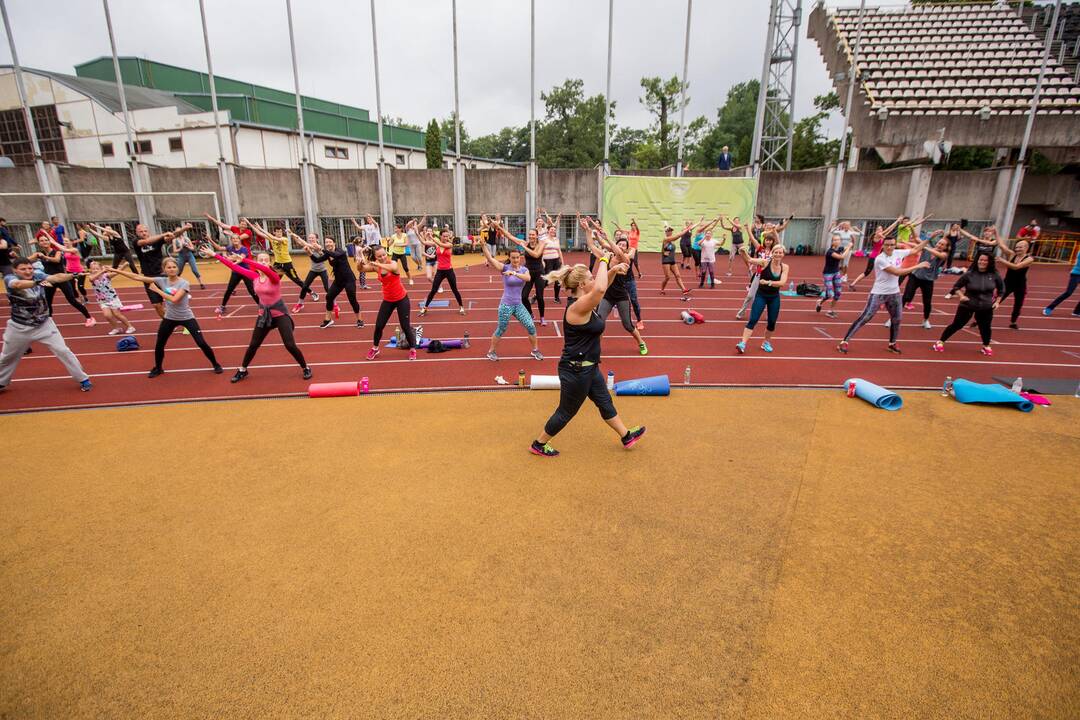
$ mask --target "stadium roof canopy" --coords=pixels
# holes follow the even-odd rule
[[[1020,145],[1038,77],[1044,44],[1016,12],[1004,5],[952,4],[866,8],[856,70],[857,84],[850,120],[856,146],[875,148],[886,163],[927,158],[937,142],[946,141],[956,146],[1015,148]],[[1031,140],[1032,147],[1061,162],[1080,161],[1080,89],[1067,71],[1051,56]],[[842,100],[846,97],[859,22],[859,8],[828,8],[819,3],[809,17],[808,36],[816,41]]]

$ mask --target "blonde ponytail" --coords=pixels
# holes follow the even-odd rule
[[[554,271],[550,272],[543,276],[544,280],[549,283],[559,282],[569,292],[573,293],[579,286],[583,284],[592,276],[586,265],[580,264],[574,265],[565,265]]]

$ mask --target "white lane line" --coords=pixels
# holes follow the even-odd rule
[[[833,337],[826,332],[826,331],[819,327],[814,326],[814,330],[815,330],[826,338],[833,339]]]
[[[552,325],[554,326],[555,332],[557,337],[561,337],[561,333],[559,329],[559,325],[558,321],[552,321]]]

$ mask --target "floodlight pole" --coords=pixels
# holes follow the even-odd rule
[[[687,10],[684,49],[684,61],[680,97],[680,126],[676,170],[676,176],[681,177],[683,173],[684,160],[683,156],[685,135],[685,113],[687,101],[686,97],[688,72],[688,63],[690,43],[692,0],[687,0]]]
[[[208,72],[208,77],[212,110],[214,117],[215,134],[219,153],[218,164],[219,180],[225,211],[225,222],[233,224],[238,221],[237,211],[233,203],[232,185],[226,165],[221,125],[219,121],[219,109],[216,90],[215,78],[208,35],[208,30],[205,7],[205,0],[199,0],[199,6]]]
[[[858,74],[857,68],[864,25],[866,0],[861,0],[854,46],[848,76],[848,88],[844,110],[844,123],[837,163],[835,168],[829,214],[825,219],[822,229],[822,241],[826,242],[831,232],[831,226],[835,223],[838,214],[846,164],[845,154],[848,150],[848,136],[851,131],[851,116],[855,90]]]

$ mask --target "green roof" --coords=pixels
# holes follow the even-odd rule
[[[298,129],[295,94],[215,75],[215,85],[220,109],[228,110],[235,121],[294,130]],[[123,84],[169,92],[181,100],[208,111],[212,108],[208,74],[137,57],[121,57],[119,61]],[[351,138],[377,143],[377,123],[370,120],[368,110],[301,95],[305,132]],[[116,82],[111,57],[102,57],[76,66],[75,71],[78,77]],[[384,124],[384,140],[387,144],[424,148],[425,136],[423,132]]]

